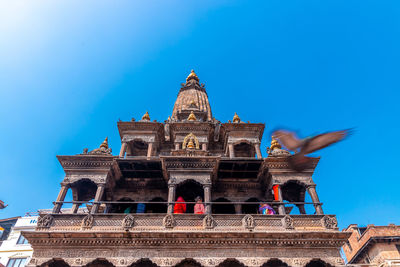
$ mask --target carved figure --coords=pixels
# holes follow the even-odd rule
[[[172,215],[171,214],[167,214],[164,218],[163,220],[163,224],[165,228],[173,228],[174,226],[174,219]]]
[[[128,230],[134,226],[134,218],[131,214],[127,214],[129,215],[126,215],[124,219],[123,218],[122,227],[126,230]]]
[[[282,221],[283,227],[287,229],[294,229],[293,218],[287,215],[282,219]]]
[[[87,217],[86,215],[82,221],[82,228],[91,228],[93,226],[94,218],[92,214],[88,214]]]
[[[210,214],[208,214],[204,217],[203,222],[203,227],[206,229],[210,229],[214,228],[215,224],[215,222],[213,218]]]
[[[243,222],[243,226],[247,229],[253,229],[255,226],[254,219],[251,215],[248,215],[244,216],[244,217],[242,221]]]
[[[322,219],[323,224],[325,228],[330,229],[336,229],[337,227],[337,221],[335,217],[326,216],[325,215]]]
[[[182,145],[182,149],[191,148],[200,149],[199,141],[198,140],[196,136],[192,133],[190,133],[185,137]]]

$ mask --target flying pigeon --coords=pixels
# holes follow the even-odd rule
[[[278,130],[273,133],[273,136],[281,142],[284,146],[290,150],[296,153],[288,158],[289,163],[292,168],[297,171],[301,171],[308,167],[309,161],[305,156],[306,155],[326,147],[342,140],[350,134],[350,130],[345,130],[329,132],[310,137],[303,139],[298,139],[294,132],[283,130]]]
[[[0,209],[3,209],[7,207],[9,205],[5,205],[3,201],[1,199],[0,201]]]

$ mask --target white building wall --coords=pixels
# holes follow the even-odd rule
[[[33,250],[29,244],[16,244],[21,234],[21,231],[34,231],[37,223],[38,216],[28,216],[19,218],[14,226],[11,231],[9,236],[7,240],[4,240],[0,247],[0,263],[6,266],[10,259],[17,258],[26,258],[25,264],[29,263],[31,257],[33,253]],[[18,267],[23,267],[22,265]]]

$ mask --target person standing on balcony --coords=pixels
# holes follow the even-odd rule
[[[195,200],[196,202],[196,203],[194,207],[194,213],[197,214],[204,214],[205,212],[205,208],[203,202],[202,204],[202,199],[199,195],[198,198],[197,196]]]
[[[276,214],[273,208],[267,204],[265,203],[261,203],[259,206],[259,210],[260,214],[267,215],[272,215]]]
[[[184,199],[182,198],[184,197],[179,196],[174,206],[174,214],[182,214],[186,213],[186,204]]]

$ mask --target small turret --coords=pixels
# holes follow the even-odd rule
[[[240,117],[238,116],[236,112],[235,113],[233,119],[233,123],[240,123],[241,121]]]
[[[145,111],[147,112],[143,115],[141,120],[144,121],[150,121],[150,117],[148,111]]]
[[[192,79],[196,79],[194,80],[199,81],[199,79],[197,75],[196,74],[193,69],[192,69],[190,74],[187,76],[186,81],[187,82]]]

